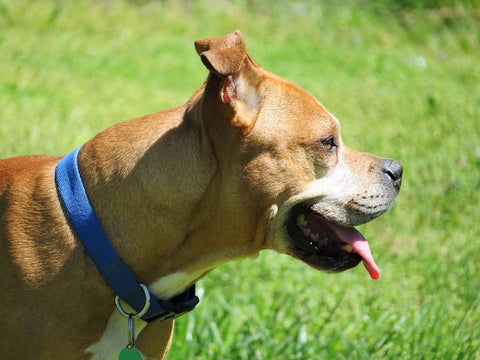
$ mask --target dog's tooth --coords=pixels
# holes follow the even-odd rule
[[[305,217],[304,214],[300,214],[297,218],[296,221],[297,219],[297,224],[301,226],[306,226],[308,224],[306,220],[305,221]]]
[[[341,247],[343,248],[343,249],[348,252],[351,253],[353,252],[353,248],[351,244],[347,244]]]

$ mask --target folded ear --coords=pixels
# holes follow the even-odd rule
[[[235,32],[222,37],[210,39],[203,39],[195,41],[195,47],[197,52],[200,56],[203,63],[210,71],[220,75],[226,76],[231,75],[238,71],[243,61],[247,55],[247,51],[240,31],[236,30]]]
[[[216,75],[215,88],[222,102],[229,105],[233,110],[233,118],[230,120],[231,124],[242,129],[242,133],[246,134],[250,132],[255,124],[256,114],[261,101],[258,92],[259,76],[258,66],[249,54],[243,41],[241,32],[237,29],[235,32],[222,37],[209,39],[203,39],[195,41],[195,47],[197,52],[200,56],[202,61],[209,71]]]

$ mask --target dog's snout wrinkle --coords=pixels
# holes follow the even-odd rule
[[[390,159],[385,159],[383,162],[382,166],[382,170],[384,174],[385,174],[390,178],[392,182],[394,187],[398,190],[400,189],[402,181],[403,169],[403,167],[400,162]]]

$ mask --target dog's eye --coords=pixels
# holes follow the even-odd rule
[[[338,145],[334,137],[332,136],[325,139],[320,140],[319,143],[323,149],[327,151],[327,152],[331,152],[335,151]]]

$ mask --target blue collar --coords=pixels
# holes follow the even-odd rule
[[[77,160],[81,147],[80,147],[59,161],[56,170],[56,180],[57,188],[65,209],[78,236],[103,277],[121,299],[137,312],[141,311],[145,303],[145,293],[136,277],[114,250],[90,202],[81,178]],[[191,310],[198,304],[199,300],[195,295],[195,284],[182,293],[169,300],[161,300],[150,293],[151,303],[148,311],[141,318],[146,321],[150,321],[158,319],[162,321],[175,318]]]

